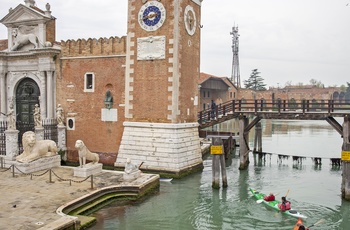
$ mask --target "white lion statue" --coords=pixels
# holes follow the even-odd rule
[[[75,144],[75,148],[79,149],[78,150],[79,160],[80,167],[84,167],[85,163],[86,165],[86,160],[92,161],[93,163],[94,164],[99,162],[99,155],[96,153],[92,153],[86,146],[82,140],[77,140]]]
[[[31,162],[40,158],[57,155],[58,148],[55,142],[51,140],[36,140],[36,138],[35,133],[31,131],[28,131],[23,134],[22,139],[23,149],[24,149],[23,153],[16,157],[17,162],[27,163]]]
[[[21,34],[19,29],[17,28],[16,28],[12,30],[12,34],[15,42],[13,47],[10,49],[13,51],[15,51],[21,48],[21,47],[30,43],[34,45],[34,48],[38,48],[39,46],[39,42],[38,38],[35,34],[31,33],[27,34]]]

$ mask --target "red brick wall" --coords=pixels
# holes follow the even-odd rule
[[[199,92],[198,88],[200,47],[200,32],[198,27],[194,36],[189,36],[185,30],[183,11],[187,4],[192,4],[196,11],[197,15],[197,24],[200,17],[199,13],[200,9],[198,5],[195,4],[191,1],[181,2],[179,16],[179,22],[174,22],[174,1],[161,1],[166,9],[166,19],[162,27],[155,31],[146,31],[141,28],[138,21],[138,12],[142,5],[142,1],[134,1],[129,1],[129,16],[129,26],[128,31],[135,34],[131,41],[136,45],[132,48],[135,55],[132,56],[134,62],[131,66],[135,71],[129,76],[134,79],[130,86],[133,87],[132,95],[134,99],[130,102],[134,108],[129,111],[133,116],[132,121],[165,122],[173,122],[167,118],[171,113],[169,108],[173,103],[173,93],[167,89],[170,87],[180,88],[178,97],[180,114],[177,115],[175,122],[195,122],[197,116],[198,106],[194,106],[193,99]],[[137,60],[137,38],[149,37],[150,36],[166,36],[165,59],[157,60]],[[170,60],[179,61],[179,71],[180,81],[178,86],[169,81],[169,78],[173,77],[173,73],[168,70],[174,67]],[[179,39],[178,50],[179,48],[179,55],[177,60],[175,60],[176,56],[169,50],[173,49],[176,52],[174,44],[170,40]],[[179,36],[174,38],[174,23],[178,23],[179,32]],[[190,114],[186,114],[189,108]]]
[[[56,40],[56,19],[53,19],[48,22],[47,21],[46,28],[46,41],[50,41],[48,42],[54,43]]]
[[[0,40],[0,51],[4,50],[8,48],[8,40],[6,39],[4,40]]]
[[[237,99],[253,99],[254,95],[255,94],[255,98],[259,100],[263,98],[266,100],[270,101],[272,100],[272,96],[274,93],[274,98],[275,100],[279,98],[283,100],[288,100],[294,98],[296,101],[305,99],[308,100],[317,99],[328,100],[332,99],[333,92],[341,92],[341,89],[337,87],[324,88],[310,87],[296,87],[276,88],[272,88],[268,90],[264,91],[256,91],[255,93],[251,90],[247,89],[240,89],[238,93],[239,95]]]
[[[75,117],[75,130],[67,130],[67,137],[68,159],[71,161],[78,161],[77,152],[74,146],[77,139],[83,140],[90,151],[100,153],[100,162],[106,164],[113,165],[118,151],[123,131],[124,111],[124,107],[120,104],[124,104],[125,70],[125,61],[124,50],[118,54],[122,56],[111,56],[118,53],[113,53],[116,49],[110,50],[104,49],[112,55],[105,55],[101,53],[87,58],[78,58],[76,57],[92,56],[83,51],[80,55],[73,52],[75,58],[66,57],[73,54],[69,51],[70,46],[66,46],[67,42],[63,42],[61,58],[57,67],[59,71],[57,74],[57,103],[62,105],[64,109],[66,118],[68,113],[73,114],[69,117]],[[105,108],[104,100],[107,90],[111,91],[113,98],[113,109],[118,109],[118,122],[107,122],[101,121],[101,109]],[[94,92],[84,92],[84,77],[86,72],[93,72],[95,77],[95,88]],[[81,51],[91,50],[91,45],[85,49],[81,49]],[[112,49],[113,46],[105,45]],[[125,44],[120,44],[123,48]],[[101,47],[106,44],[100,44]],[[73,99],[74,102],[68,101]]]
[[[199,25],[200,21],[200,6],[199,6],[191,1],[181,1],[181,7],[179,27],[181,36],[180,37],[180,51],[179,60],[181,64],[180,67],[180,110],[181,112],[178,119],[179,122],[197,122],[197,112],[201,109],[200,104],[195,107],[192,99],[196,96],[200,97],[199,93],[198,84],[200,76],[200,29]],[[191,37],[187,32],[185,28],[184,21],[184,10],[187,5],[191,5],[195,11],[196,19],[197,23],[195,32]],[[190,110],[190,115],[187,115],[187,111],[188,107]]]

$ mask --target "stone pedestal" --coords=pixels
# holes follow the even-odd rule
[[[5,131],[6,141],[6,156],[2,157],[6,160],[10,160],[9,161],[15,160],[15,157],[19,154],[18,149],[18,135],[19,131],[17,130],[7,130]]]
[[[91,175],[100,173],[101,171],[102,173],[102,165],[101,163],[97,163],[93,164],[94,163],[89,163],[85,165],[83,166],[85,167],[75,167],[74,170],[74,176],[79,177],[83,177],[85,178]]]
[[[141,169],[156,171],[164,171],[168,173],[170,172],[176,174],[183,172],[185,173],[193,168],[202,166],[202,159],[199,136],[198,133],[198,123],[185,123],[177,124],[159,123],[137,122],[124,122],[124,131],[115,166],[123,168],[128,157],[136,164],[144,163]]]
[[[15,172],[18,173],[31,173],[43,170],[52,169],[50,168],[59,167],[61,164],[61,157],[58,155],[54,155],[56,156],[44,157],[43,157],[37,160],[27,163],[23,163],[15,161],[13,163],[15,167]]]
[[[137,171],[129,173],[124,173],[123,176],[123,180],[126,181],[132,181],[138,178],[139,176],[140,178],[141,172],[142,171],[138,170]]]
[[[58,131],[58,149],[61,150],[65,151],[67,149],[66,144],[66,126],[62,125],[58,125],[57,127]]]
[[[41,125],[40,127],[35,127],[35,132],[37,142],[39,140],[44,140],[44,129]]]

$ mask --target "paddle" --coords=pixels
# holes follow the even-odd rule
[[[289,188],[285,196],[287,199],[287,195],[289,194],[290,189]]]
[[[308,228],[315,226],[316,226],[323,223],[323,222],[326,220],[322,219],[313,224],[307,227]]]

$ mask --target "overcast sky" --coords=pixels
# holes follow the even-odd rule
[[[239,33],[239,55],[241,82],[248,79],[253,69],[258,69],[260,75],[268,86],[284,86],[286,82],[308,84],[311,78],[323,82],[326,86],[341,85],[350,82],[350,0],[203,0],[202,4],[201,33],[201,71],[213,75],[231,77],[232,69],[232,37],[230,33],[233,25],[238,25]],[[51,5],[52,15],[57,18],[56,25],[57,29],[56,36],[57,41],[82,38],[95,38],[126,35],[127,25],[127,0],[50,0],[36,0],[36,5],[43,10],[48,1]],[[14,8],[24,0],[0,0],[0,19],[7,14],[10,7]],[[0,24],[0,39],[7,39],[6,27]]]

